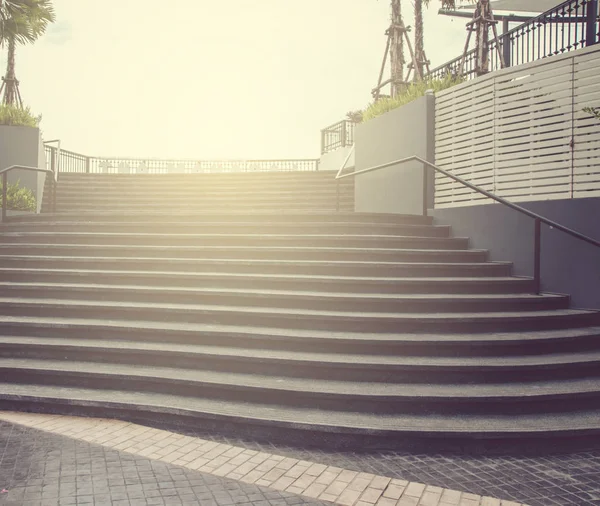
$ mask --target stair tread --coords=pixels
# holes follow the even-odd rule
[[[91,352],[110,351],[148,352],[167,357],[180,355],[188,357],[223,357],[237,359],[265,360],[301,364],[316,364],[357,367],[361,369],[375,367],[428,367],[477,369],[530,368],[557,365],[582,364],[600,362],[600,338],[597,350],[555,353],[548,351],[536,355],[510,356],[469,356],[383,355],[332,352],[296,351],[248,348],[229,346],[216,346],[196,344],[93,339],[87,338],[7,336],[0,336],[0,348],[4,345],[11,345],[23,347],[34,347],[37,352],[41,347],[59,350],[76,348]]]
[[[379,234],[373,235],[351,234],[268,234],[264,233],[248,234],[241,234],[225,233],[221,234],[213,233],[174,233],[156,232],[152,233],[138,232],[69,232],[37,231],[4,231],[1,235],[7,237],[48,237],[65,236],[70,237],[74,236],[93,237],[121,237],[125,238],[134,237],[152,237],[187,238],[191,237],[204,238],[258,238],[269,239],[273,238],[284,239],[307,239],[324,238],[333,239],[386,240],[406,239],[415,240],[424,240],[436,242],[447,242],[467,240],[467,237],[446,237],[424,236],[387,235]]]
[[[147,285],[122,284],[80,283],[17,282],[9,281],[0,281],[0,287],[52,289],[90,290],[105,291],[162,292],[167,296],[171,294],[224,294],[252,296],[270,296],[316,298],[326,297],[352,300],[356,299],[391,300],[405,301],[420,300],[443,301],[449,298],[467,301],[488,300],[522,300],[563,299],[569,297],[561,294],[544,293],[540,294],[514,293],[451,294],[435,293],[397,294],[370,292],[355,293],[306,290],[263,289],[207,287],[167,287]]]
[[[267,425],[342,433],[373,431],[399,434],[403,433],[458,436],[475,434],[492,436],[498,434],[545,434],[549,433],[572,434],[578,431],[597,431],[600,427],[600,409],[566,413],[518,414],[508,416],[496,415],[413,415],[389,413],[375,414],[360,412],[346,412],[317,409],[275,406],[271,405],[217,400],[162,394],[36,385],[20,385],[0,383],[0,400],[43,401],[52,404],[64,402],[70,405],[91,406],[149,411],[158,414],[194,415],[220,420],[238,421],[244,423],[251,422]]]
[[[465,383],[452,384],[448,383],[392,383],[303,378],[284,376],[269,376],[256,374],[199,370],[182,368],[82,361],[47,360],[0,357],[0,369],[15,369],[67,373],[94,374],[145,379],[152,378],[169,380],[179,382],[193,382],[208,385],[223,385],[234,388],[249,389],[267,389],[273,391],[368,397],[373,399],[391,397],[401,399],[424,399],[455,400],[468,399],[497,399],[508,398],[525,401],[540,397],[600,393],[600,377],[522,382],[469,384]]]
[[[563,316],[600,315],[598,311],[579,309],[561,309],[520,312],[516,311],[488,312],[442,312],[433,314],[429,313],[367,312],[344,311],[308,310],[300,309],[226,305],[157,303],[151,302],[123,302],[96,300],[59,299],[45,298],[0,297],[0,304],[17,304],[21,306],[72,307],[91,307],[96,308],[103,307],[108,308],[113,307],[137,309],[157,309],[177,311],[188,311],[237,312],[258,314],[263,313],[306,317],[315,316],[352,319],[357,318],[374,320],[384,319],[431,321],[457,320],[470,321],[492,320],[503,321],[511,319],[525,320],[543,318],[557,318]]]
[[[380,252],[400,255],[404,253],[416,254],[424,256],[431,255],[463,255],[474,256],[486,252],[486,250],[468,249],[469,250],[443,249],[430,250],[415,248],[383,248],[379,247],[371,248],[350,247],[296,246],[238,246],[234,245],[222,246],[205,245],[197,246],[175,246],[153,245],[135,245],[136,250],[147,251],[176,251],[183,250],[187,251],[220,250],[249,250],[283,252],[290,251],[313,252],[349,252],[376,253]],[[98,248],[117,250],[131,250],[131,245],[103,244],[93,244],[87,243],[83,244],[37,243],[25,243],[21,242],[13,243],[0,243],[0,250],[10,248],[19,247],[25,249],[34,248],[47,250],[67,247],[72,248],[94,250]],[[368,263],[382,263],[380,262],[364,262]]]
[[[443,277],[430,276],[424,277],[394,277],[358,276],[297,274],[245,273],[227,272],[223,273],[207,272],[140,270],[74,269],[62,269],[54,268],[50,269],[38,268],[0,268],[0,273],[6,273],[10,272],[17,273],[46,274],[50,273],[63,274],[100,275],[154,276],[180,276],[204,278],[216,277],[223,278],[246,278],[269,279],[338,281],[390,283],[405,282],[423,282],[432,281],[449,283],[471,281],[491,282],[495,281],[502,282],[520,280],[529,280],[530,278],[511,276]],[[136,263],[150,259],[135,258]],[[441,264],[452,266],[456,264]],[[290,261],[294,266],[296,262]],[[326,261],[321,263],[327,265]],[[0,256],[0,261],[4,257]],[[307,262],[297,262],[303,264]]]
[[[80,329],[95,328],[130,329],[156,331],[167,333],[171,331],[189,331],[193,336],[205,333],[240,335],[246,338],[257,337],[277,340],[288,338],[308,339],[312,338],[336,341],[351,341],[374,340],[382,342],[431,343],[472,343],[481,342],[496,343],[501,341],[507,343],[519,343],[530,340],[557,340],[570,337],[574,338],[591,336],[600,338],[600,326],[592,326],[581,328],[527,331],[523,332],[467,333],[454,334],[432,333],[353,332],[349,331],[293,329],[288,328],[252,327],[206,323],[157,322],[148,320],[136,320],[134,327],[126,321],[105,319],[26,316],[9,316],[1,315],[0,323],[49,326],[63,328],[76,328]]]

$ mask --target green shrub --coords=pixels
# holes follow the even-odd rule
[[[586,107],[582,110],[587,113],[591,116],[595,118],[600,120],[600,108],[594,107]]]
[[[18,106],[1,104],[0,107],[0,125],[19,126],[38,127],[41,120],[41,116],[34,116],[28,106],[23,108]]]
[[[22,187],[20,187],[18,180],[17,183],[11,184],[9,182],[7,189],[7,209],[11,210],[28,211],[36,211],[36,201],[35,197],[30,189]],[[3,186],[0,180],[0,204],[1,202]]]
[[[464,78],[455,77],[449,74],[444,79],[430,79],[423,81],[414,82],[408,85],[404,92],[392,98],[391,97],[383,98],[369,105],[362,115],[362,122],[367,121],[413,101],[425,95],[426,90],[433,90],[434,93],[447,89],[464,82]]]

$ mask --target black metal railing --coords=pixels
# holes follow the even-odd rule
[[[499,36],[499,42],[491,41],[489,45],[489,72],[498,70],[502,67],[498,49],[502,53],[506,66],[516,66],[596,44],[600,41],[599,18],[599,0],[567,0],[553,8],[510,30]],[[425,77],[432,79],[442,79],[446,74],[459,75],[463,59],[462,55],[430,71]],[[476,51],[471,49],[466,55],[462,75],[468,79],[476,77]]]
[[[354,145],[354,129],[356,122],[349,120],[342,120],[321,130],[321,155],[343,147]]]
[[[57,151],[57,147],[45,146],[47,165],[52,158],[58,159],[61,173],[148,173],[155,174],[176,172],[185,173],[201,173],[291,171],[317,171],[319,167],[319,159],[242,160],[168,160],[133,158],[122,158],[92,157],[66,150]]]
[[[594,246],[600,248],[600,241],[587,236],[511,202],[463,179],[418,156],[413,156],[348,173],[341,174],[347,162],[342,165],[335,178],[337,180],[348,177],[354,177],[358,175],[408,163],[414,161],[421,162],[423,181],[422,215],[427,217],[428,213],[429,180],[431,171],[439,173],[491,199],[533,219],[534,223],[533,281],[535,294],[539,294],[541,290],[541,227],[542,223],[552,228],[560,231]],[[336,208],[339,212],[339,200]]]

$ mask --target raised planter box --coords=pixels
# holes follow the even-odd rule
[[[428,95],[383,115],[356,126],[355,131],[355,165],[357,171],[396,160],[416,155],[428,161],[434,162],[434,143],[435,99],[433,95]],[[423,207],[423,178],[422,165],[417,162],[412,162],[399,166],[394,166],[358,176],[355,183],[355,212],[411,214],[421,214]],[[433,203],[434,179],[430,173],[428,188],[428,208]]]
[[[46,167],[44,148],[41,133],[39,128],[0,125],[0,169],[15,165],[22,165],[42,168]],[[13,170],[8,175],[9,185],[19,181],[21,186],[31,189],[37,201],[37,213],[41,208],[46,174],[31,171]]]

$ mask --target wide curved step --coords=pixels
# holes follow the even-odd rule
[[[172,233],[133,233],[71,232],[23,232],[5,232],[0,235],[0,243],[39,243],[52,242],[56,244],[81,244],[126,245],[130,246],[163,244],[173,246],[242,246],[281,247],[309,247],[313,246],[330,247],[361,247],[451,249],[466,249],[468,245],[468,238],[446,237],[421,237],[417,236],[329,234],[248,234]]]
[[[23,359],[85,361],[92,357],[99,363],[170,367],[208,371],[234,371],[238,373],[361,382],[406,383],[434,383],[440,381],[450,381],[456,383],[509,383],[522,381],[567,379],[592,377],[600,374],[600,343],[593,350],[574,341],[570,349],[559,352],[549,349],[545,353],[514,355],[509,348],[498,347],[496,355],[434,355],[434,349],[420,348],[430,353],[380,354],[352,353],[352,348],[344,353],[304,350],[243,347],[243,341],[233,345],[217,345],[98,339],[84,337],[85,331],[69,333],[72,337],[60,337],[0,336],[0,357]],[[523,345],[523,354],[528,349]]]
[[[597,437],[600,432],[600,409],[589,409],[567,413],[543,413],[506,416],[470,415],[432,415],[376,414],[361,412],[345,412],[306,408],[276,407],[267,404],[216,400],[164,394],[27,384],[21,385],[2,383],[0,387],[0,405],[6,409],[26,409],[56,413],[93,413],[132,419],[150,419],[163,422],[174,421],[192,425],[195,429],[216,430],[222,433],[228,431],[252,437],[284,440],[291,443],[343,446],[354,443],[360,438],[362,448],[378,448],[387,449],[409,445],[425,440],[433,441],[437,449],[449,438],[461,447],[468,441],[525,440],[530,444],[533,438],[539,438],[543,441],[552,437]]]
[[[39,282],[0,282],[0,292],[4,297],[25,298],[36,298],[41,291],[49,299],[72,299],[98,301],[161,303],[167,300],[170,304],[221,305],[272,308],[368,312],[429,313],[472,312],[545,311],[555,309],[568,309],[569,297],[562,295],[549,294],[541,295],[517,294],[405,294],[368,292],[358,293],[352,291],[332,292],[329,284],[322,283],[319,291],[301,291],[293,288],[293,283],[286,289],[262,289],[258,287],[233,288],[192,286],[187,288],[155,285],[121,285],[73,283],[47,283]]]
[[[594,350],[600,346],[600,325],[566,329],[479,333],[472,332],[450,333],[362,332],[354,330],[344,331],[292,328],[279,328],[228,324],[143,321],[109,320],[105,318],[96,319],[52,316],[2,316],[0,322],[1,335],[60,338],[70,335],[83,335],[90,339],[107,339],[113,341],[164,342],[164,336],[169,335],[169,343],[180,344],[197,344],[211,346],[243,347],[250,349],[289,350],[307,352],[337,353],[341,350],[363,355],[442,356],[516,356]]]
[[[138,320],[161,321],[185,321],[191,323],[235,324],[239,325],[332,330],[389,332],[400,331],[434,332],[441,331],[450,333],[463,332],[488,332],[556,329],[587,326],[600,324],[599,314],[593,311],[565,309],[518,312],[509,311],[503,312],[407,313],[316,310],[268,307],[232,306],[209,304],[173,304],[169,303],[119,302],[92,300],[0,297],[0,315],[25,316],[29,315],[83,318],[102,318],[134,321]]]

